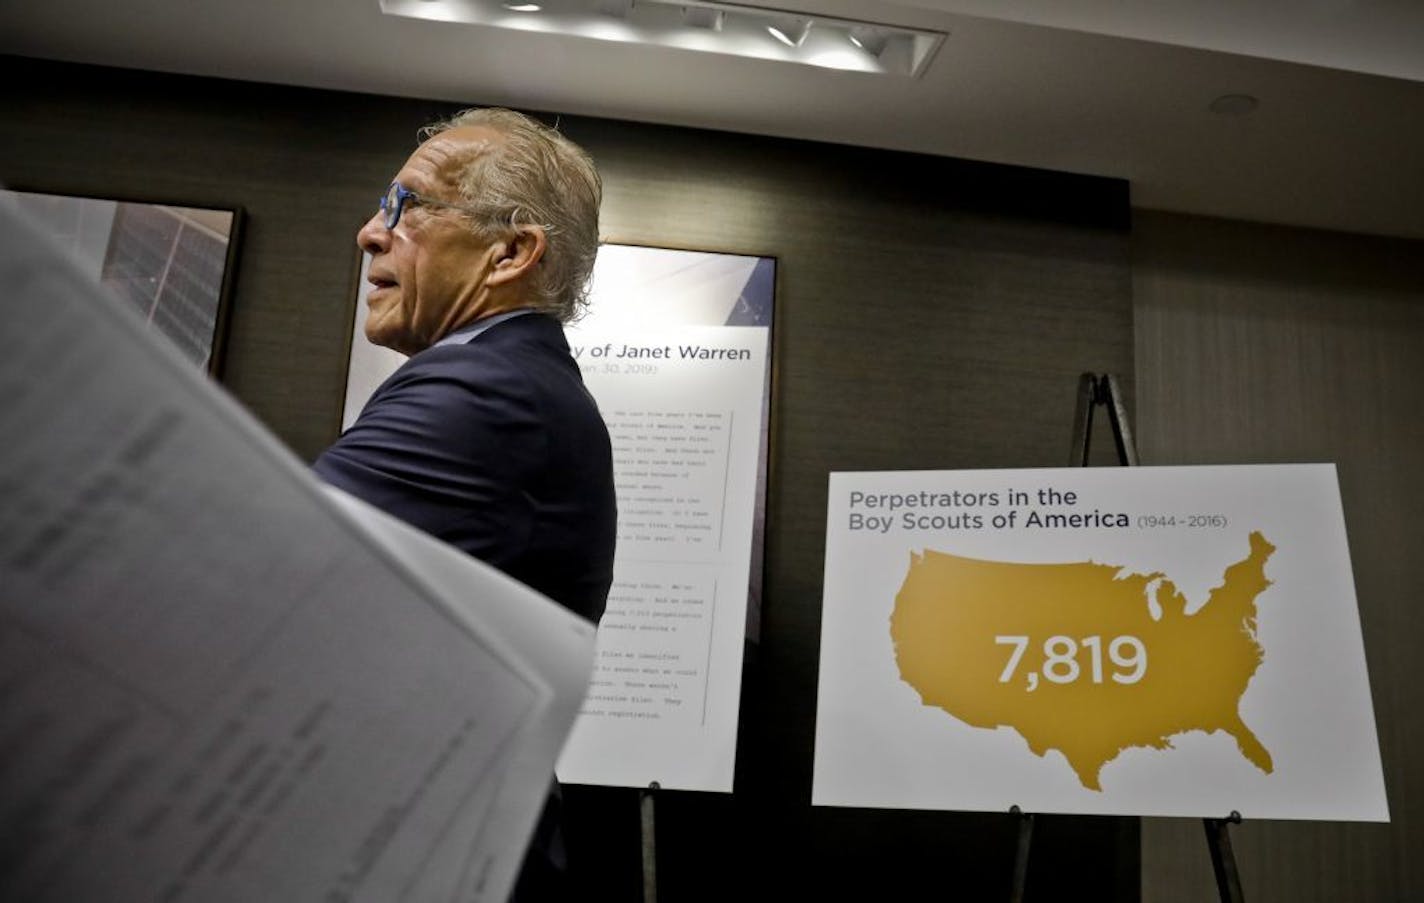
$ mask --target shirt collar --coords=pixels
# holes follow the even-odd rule
[[[479,319],[452,332],[435,343],[432,347],[460,344],[466,344],[491,327],[507,320],[523,315],[537,313],[533,308],[523,308],[503,312]]]

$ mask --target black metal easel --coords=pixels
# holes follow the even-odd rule
[[[1080,376],[1069,466],[1087,466],[1091,446],[1093,415],[1098,406],[1106,406],[1120,465],[1133,466],[1139,462],[1115,375],[1107,374],[1099,376],[1089,373],[1084,373]],[[1013,805],[1009,813],[1017,819],[1016,850],[1009,903],[1023,903],[1034,822],[1034,814],[1023,812],[1018,805]]]
[[[1010,903],[1023,903],[1026,884],[1027,870],[1034,823],[1034,814],[1024,813],[1017,804],[1010,807],[1010,814],[1017,820],[1017,835],[1013,877],[1010,895]]]
[[[1226,819],[1204,818],[1204,825],[1221,903],[1244,903],[1244,897],[1228,831],[1228,824],[1240,824],[1242,820],[1240,813],[1234,809]]]
[[[1070,466],[1088,466],[1094,408],[1101,405],[1107,408],[1120,465],[1136,466],[1139,462],[1116,377],[1111,374],[1096,376],[1090,373],[1080,375]]]
[[[1085,373],[1080,376],[1074,434],[1070,466],[1088,466],[1093,414],[1095,408],[1101,405],[1107,408],[1120,465],[1136,466],[1139,461],[1116,377],[1110,374],[1097,375]],[[1229,835],[1229,824],[1241,824],[1242,816],[1234,809],[1226,819],[1208,818],[1203,820],[1219,896],[1222,903],[1244,903],[1244,897]],[[1020,886],[1019,870],[1026,871],[1028,835],[1020,828],[1020,848],[1016,861],[1015,888]],[[1021,897],[1015,896],[1012,903],[1021,903]]]
[[[643,903],[656,903],[657,896],[655,827],[655,796],[661,785],[655,781],[640,791],[640,824],[642,845],[642,869]]]

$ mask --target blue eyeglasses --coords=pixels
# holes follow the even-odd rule
[[[384,214],[384,223],[387,230],[394,229],[399,222],[403,211],[407,204],[418,206],[436,207],[453,209],[481,218],[489,218],[491,212],[473,207],[448,202],[426,197],[406,188],[397,181],[393,181],[380,200],[380,209]]]

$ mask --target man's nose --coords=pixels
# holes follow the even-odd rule
[[[356,237],[358,246],[365,252],[374,255],[387,249],[390,241],[390,230],[386,228],[384,221],[384,214],[378,210],[361,228]]]

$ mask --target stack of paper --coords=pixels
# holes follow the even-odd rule
[[[0,281],[7,293],[0,338],[0,660],[0,899],[32,901],[503,900],[510,888],[547,790],[553,764],[584,693],[593,655],[593,627],[515,581],[322,485],[244,412],[7,210],[1,210]]]

